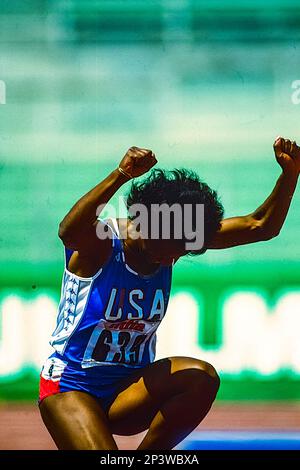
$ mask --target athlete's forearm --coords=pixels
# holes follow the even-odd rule
[[[59,226],[59,236],[62,237],[68,235],[74,235],[83,231],[84,231],[85,227],[89,226],[95,222],[100,213],[101,212],[96,213],[98,208],[100,205],[104,206],[124,183],[128,181],[128,178],[117,169],[110,173],[107,177],[77,201],[61,222]]]
[[[278,235],[287,215],[295,189],[297,184],[298,176],[297,172],[285,172],[284,170],[278,179],[272,192],[262,205],[257,208],[252,214],[253,218],[259,221],[264,232],[265,233],[272,237]]]

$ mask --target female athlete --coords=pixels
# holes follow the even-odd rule
[[[215,192],[199,179],[195,173],[184,169],[171,171],[153,169],[147,179],[133,181],[127,200],[128,210],[138,203],[147,209],[149,224],[154,212],[149,212],[153,204],[188,204],[192,206],[192,221],[195,229],[196,208],[200,203],[204,209],[204,240],[202,248],[195,250],[187,247],[185,234],[180,238],[174,235],[175,219],[169,222],[170,236],[166,239],[160,234],[158,238],[146,236],[142,228],[138,237],[136,220],[131,215],[126,219],[99,219],[97,209],[104,206],[124,183],[147,172],[158,162],[150,150],[134,147],[130,148],[116,169],[78,201],[60,223],[59,236],[65,246],[65,266],[56,328],[50,342],[55,350],[44,364],[41,374],[39,405],[43,421],[59,449],[104,450],[118,449],[113,435],[131,435],[148,430],[137,449],[172,449],[188,435],[203,419],[210,409],[219,388],[219,378],[213,366],[198,358],[173,356],[155,361],[156,330],[165,315],[170,292],[172,269],[179,258],[187,254],[202,254],[208,249],[221,249],[270,239],[278,235],[286,217],[297,182],[300,169],[300,149],[295,143],[278,137],[274,144],[275,155],[282,171],[271,194],[261,206],[248,215],[224,219],[222,206]]]

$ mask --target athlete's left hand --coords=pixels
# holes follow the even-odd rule
[[[273,146],[277,162],[278,162],[284,172],[286,173],[299,175],[300,171],[300,148],[295,141],[291,141],[287,139],[281,138],[283,137],[278,137],[275,141]]]

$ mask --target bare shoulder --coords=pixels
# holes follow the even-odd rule
[[[69,261],[68,270],[78,276],[83,277],[91,277],[95,275],[99,270],[103,266],[110,256],[112,251],[112,236],[108,236],[100,240],[100,237],[98,242],[88,244],[90,245],[85,244],[80,248],[74,251]]]

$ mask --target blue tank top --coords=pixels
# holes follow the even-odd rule
[[[123,247],[116,219],[101,221],[107,224],[112,233],[112,252],[110,257],[94,276],[86,278],[75,275],[68,270],[68,265],[73,251],[65,247],[65,267],[62,280],[61,297],[58,309],[57,325],[51,337],[50,343],[58,354],[65,360],[79,365],[84,368],[109,365],[122,365],[130,367],[142,367],[154,361],[156,344],[156,331],[166,312],[170,293],[172,273],[172,266],[160,266],[156,272],[150,275],[141,275],[137,273],[126,264]]]

